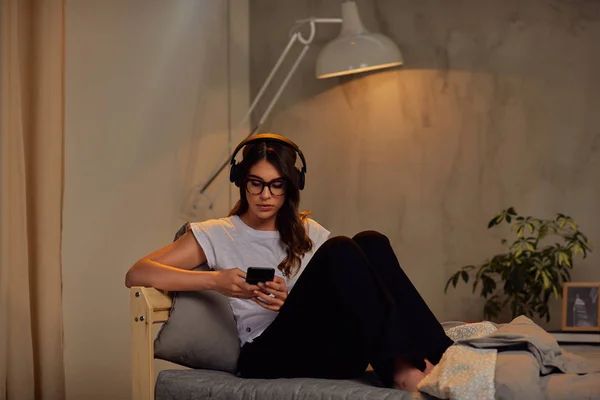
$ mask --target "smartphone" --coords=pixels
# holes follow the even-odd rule
[[[275,268],[257,267],[250,267],[247,269],[246,280],[247,284],[255,285],[260,282],[273,281],[275,274]]]

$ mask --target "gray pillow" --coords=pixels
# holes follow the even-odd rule
[[[195,369],[211,369],[235,373],[240,346],[236,324],[227,297],[215,291],[196,291],[194,292],[174,292],[172,305],[169,318],[162,326],[155,340],[155,358],[164,360]],[[175,240],[188,229],[187,224],[176,235]],[[195,270],[208,270],[207,265],[198,266]]]

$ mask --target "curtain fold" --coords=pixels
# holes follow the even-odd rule
[[[65,387],[63,355],[62,279],[61,272],[61,248],[64,147],[64,0],[0,0],[0,399],[15,400],[38,399],[65,399]]]

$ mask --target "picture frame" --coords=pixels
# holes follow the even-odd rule
[[[600,282],[568,282],[563,285],[562,316],[562,331],[568,331],[583,332],[600,331],[600,303],[599,298],[600,286]]]

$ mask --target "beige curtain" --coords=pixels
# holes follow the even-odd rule
[[[63,175],[63,135],[64,11],[64,0],[0,0],[0,400],[65,399],[61,290],[61,234]]]

